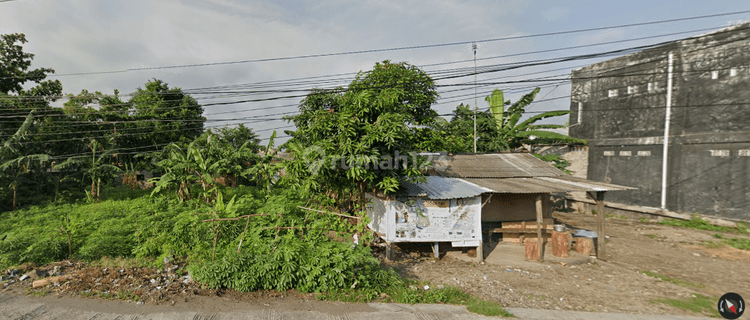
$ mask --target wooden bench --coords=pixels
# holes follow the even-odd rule
[[[537,235],[537,229],[527,228],[488,228],[483,230],[483,233],[489,235],[489,242],[492,246],[492,239],[491,235],[497,233],[504,234],[502,233],[509,234],[522,234],[519,238],[519,244],[523,245],[524,240],[526,234],[530,234]],[[550,238],[552,230],[544,228],[546,229],[542,229],[542,236],[545,238]]]

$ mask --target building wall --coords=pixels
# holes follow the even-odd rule
[[[537,154],[544,155],[551,154],[560,155],[562,159],[568,161],[570,164],[565,169],[569,171],[570,175],[586,179],[587,174],[588,160],[588,146],[582,145],[552,145],[550,146],[529,146],[530,152]]]
[[[489,201],[482,208],[482,221],[487,222],[519,221],[528,220],[536,220],[536,200],[537,194],[493,194]],[[551,218],[549,194],[543,195],[543,218]],[[485,203],[490,196],[486,194],[482,196],[482,203]]]
[[[673,83],[668,170],[667,208],[676,211],[717,215],[730,218],[750,220],[750,185],[750,89],[750,35],[750,22],[697,38],[673,42],[665,45],[585,67],[572,72],[570,135],[589,140],[589,164],[587,172],[587,179],[637,187],[638,191],[614,192],[606,196],[609,201],[657,207],[661,204],[662,151],[665,122],[668,55],[673,52]]]

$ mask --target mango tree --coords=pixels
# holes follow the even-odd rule
[[[311,92],[299,105],[300,115],[285,117],[296,125],[296,130],[287,132],[292,138],[283,146],[293,153],[294,159],[287,167],[287,177],[326,195],[334,207],[344,205],[352,201],[363,206],[366,191],[377,190],[393,194],[398,188],[400,179],[407,177],[420,177],[419,165],[421,160],[410,157],[411,151],[420,151],[418,128],[434,124],[438,115],[431,107],[438,97],[434,81],[422,70],[405,62],[395,63],[385,61],[376,63],[372,71],[359,73],[347,88],[318,89]]]

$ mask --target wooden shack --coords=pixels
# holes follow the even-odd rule
[[[542,247],[552,228],[552,206],[550,202],[550,194],[578,191],[587,191],[603,207],[603,198],[606,191],[628,190],[632,188],[575,178],[528,153],[495,153],[491,154],[472,154],[444,155],[428,154],[431,165],[427,171],[428,179],[423,183],[402,182],[400,194],[395,197],[369,195],[372,201],[368,211],[371,220],[370,227],[383,236],[388,244],[400,242],[435,242],[450,242],[454,246],[476,246],[479,260],[483,260],[483,243],[490,241],[494,235],[500,234],[504,241],[520,242],[525,238],[542,238]],[[604,213],[602,208],[599,212],[598,234],[604,234]],[[603,237],[599,237],[597,253],[604,253]],[[420,227],[420,218],[430,220],[429,227]],[[462,223],[468,226],[459,233],[453,229]]]

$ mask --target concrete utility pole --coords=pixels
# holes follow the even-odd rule
[[[668,165],[668,157],[669,135],[670,126],[671,108],[672,85],[673,63],[673,53],[670,52],[668,58],[668,75],[667,82],[666,105],[665,124],[664,128],[663,147],[662,185],[661,188],[661,209],[666,211],[667,193]]]
[[[472,47],[474,56],[474,107],[473,122],[474,128],[473,141],[473,152],[476,153],[477,151],[477,72],[476,59],[477,47],[476,43],[472,43]]]

